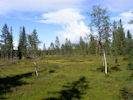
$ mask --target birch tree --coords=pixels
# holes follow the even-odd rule
[[[54,46],[53,42],[51,42],[50,47],[51,52],[52,56],[52,60],[53,58]]]
[[[107,8],[102,9],[100,6],[95,5],[95,6],[92,7],[93,12],[90,14],[89,13],[87,14],[91,17],[91,21],[90,25],[91,27],[95,27],[97,29],[98,33],[98,42],[101,49],[102,49],[104,61],[105,69],[105,74],[107,74],[107,63],[105,51],[105,45],[102,44],[104,44],[102,39],[104,38],[105,34],[105,29],[109,29],[109,24],[110,26],[109,19],[110,21],[109,16],[107,9]]]
[[[59,39],[56,35],[55,46],[57,56],[59,53],[60,47],[59,49],[60,45]]]
[[[41,43],[38,38],[38,36],[36,30],[37,29],[34,29],[31,35],[28,35],[28,39],[31,49],[30,49],[32,53],[33,63],[34,61],[36,75],[38,76],[37,66],[36,61],[36,60],[40,58],[35,59],[38,48],[39,43]]]

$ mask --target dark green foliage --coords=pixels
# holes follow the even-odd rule
[[[96,52],[96,40],[95,40],[93,35],[91,33],[90,38],[88,49],[89,54],[95,54]]]
[[[81,49],[80,55],[83,57],[85,57],[85,43],[82,38],[82,37],[81,35],[79,43],[80,45],[80,51]]]
[[[72,45],[71,41],[66,38],[65,43],[65,53],[66,57],[68,54],[70,56],[72,52]]]
[[[18,56],[19,58],[23,58],[23,59],[27,57],[27,38],[25,30],[25,29],[24,25],[21,31],[21,27],[20,26],[20,30],[19,43],[18,48],[19,52],[18,50]]]
[[[56,50],[56,54],[59,54],[60,50],[59,52],[60,48],[60,44],[59,39],[56,35],[55,47]]]
[[[129,53],[128,58],[128,63],[127,67],[129,70],[133,70],[133,48],[132,51]]]
[[[117,46],[118,48],[117,49],[120,55],[125,55],[126,51],[125,46],[126,48],[126,42],[124,30],[121,19],[120,20],[118,23],[118,27],[117,40]]]
[[[11,32],[9,32],[9,28],[8,28],[7,24],[5,24],[2,29],[1,31],[2,33],[0,36],[1,37],[0,44],[0,52],[2,57],[7,57],[7,60],[10,56],[12,58],[13,44],[12,30],[12,26],[11,28]]]
[[[50,47],[52,58],[53,60],[54,50],[54,46],[53,42],[51,42]]]
[[[65,53],[65,45],[63,43],[61,46],[61,53],[64,57]]]
[[[127,34],[126,45],[126,52],[128,55],[131,51],[133,46],[132,36],[129,30],[128,30]]]

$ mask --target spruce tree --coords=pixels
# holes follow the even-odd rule
[[[10,28],[10,58],[13,58],[13,34],[12,36],[13,32],[12,34],[13,29],[12,31],[12,25]]]
[[[11,35],[12,33],[10,35],[9,30],[9,29],[7,25],[8,24],[5,24],[2,29],[1,32],[3,33],[0,35],[1,39],[0,44],[1,48],[0,52],[1,50],[1,54],[3,57],[7,57],[7,60],[10,55],[11,53],[11,48],[13,48],[12,37]]]
[[[115,20],[113,23],[113,33],[111,34],[113,34],[112,47],[112,53],[115,58],[115,66],[117,66],[117,58],[119,47],[118,48],[119,44],[119,40],[117,28],[117,24]]]
[[[127,34],[126,45],[126,53],[129,54],[132,49],[133,44],[132,40],[132,36],[129,30],[128,30]]]
[[[128,55],[128,64],[127,68],[130,70],[133,70],[133,48]]]
[[[95,54],[96,48],[95,49],[96,42],[93,35],[91,33],[90,36],[88,49],[88,53],[91,54]]]
[[[21,26],[20,29],[20,34],[19,39],[18,52],[18,56],[21,56],[19,58],[23,57],[21,58],[25,59],[23,58],[27,57],[27,38],[25,30],[25,29],[24,25],[21,31]]]
[[[60,45],[59,38],[56,36],[55,46],[56,52],[57,56],[58,55],[60,51],[59,52],[60,48],[59,49]]]
[[[118,47],[120,48],[118,48],[120,52],[120,55],[124,55],[125,56],[126,51],[125,47],[126,49],[126,42],[124,29],[122,23],[121,18],[120,21],[118,23],[118,38],[117,39],[119,40],[117,44],[120,45]]]
[[[69,48],[68,41],[68,39],[66,37],[65,44],[65,54],[67,58]]]
[[[53,42],[51,42],[50,46],[51,56],[52,54],[52,58],[53,60],[53,56],[54,54],[53,55],[54,51],[54,46]]]
[[[65,53],[65,45],[63,43],[61,46],[61,55],[63,55],[64,57]]]
[[[85,57],[85,42],[83,40],[82,36],[80,36],[80,41],[79,41],[81,53],[80,53],[82,57]]]

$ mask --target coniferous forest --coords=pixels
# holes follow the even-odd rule
[[[4,24],[1,30],[0,39],[0,99],[21,100],[25,99],[30,100],[132,100],[133,96],[133,38],[129,29],[126,33],[121,19],[112,23],[110,21],[110,15],[107,8],[102,8],[96,5],[92,7],[92,13],[87,13],[87,16],[91,19],[89,24],[90,32],[86,34],[86,37],[79,37],[79,43],[72,43],[70,39],[66,38],[64,44],[61,43],[57,35],[53,43],[52,41],[47,49],[44,43],[41,42],[38,37],[37,30],[35,29],[31,30],[32,34],[27,34],[24,26],[20,27],[19,37],[19,41],[17,49],[14,49],[13,42],[13,27],[6,24]],[[39,44],[43,44],[43,49],[39,49]],[[133,21],[129,19],[129,24],[133,24]]]

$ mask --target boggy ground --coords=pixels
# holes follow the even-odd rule
[[[118,64],[119,65],[115,66],[114,61],[114,57],[112,56],[107,56],[108,68],[108,73],[106,76],[104,73],[104,68],[101,66],[103,65],[101,56],[91,56],[91,61],[88,57],[83,58],[79,56],[71,57],[55,56],[52,60],[52,56],[49,55],[44,58],[37,60],[38,69],[39,75],[40,76],[36,78],[34,65],[31,59],[27,60],[18,60],[17,62],[1,66],[0,67],[0,100],[4,99],[15,100],[123,100],[127,99],[128,100],[132,100],[133,96],[133,75],[132,71],[128,70],[126,66],[127,66],[128,62],[125,60],[123,60],[124,56],[119,56],[118,59]]]

